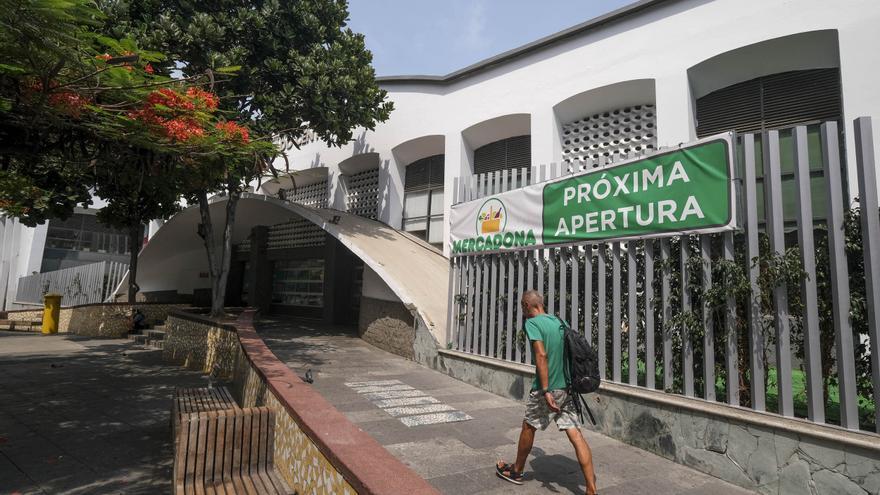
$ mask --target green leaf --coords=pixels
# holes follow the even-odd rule
[[[213,70],[215,72],[223,74],[233,74],[241,70],[242,67],[239,65],[235,65],[237,66],[231,66],[221,67]]]

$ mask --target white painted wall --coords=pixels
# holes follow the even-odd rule
[[[17,291],[18,278],[40,271],[46,238],[47,224],[29,227],[23,225],[15,218],[0,218],[0,307],[4,310],[13,309],[13,304]]]
[[[880,3],[873,0],[841,0],[831,3],[824,0],[686,0],[667,3],[445,86],[417,83],[385,85],[396,108],[388,122],[378,126],[374,132],[357,133],[358,139],[341,148],[330,148],[317,141],[287,155],[294,170],[323,166],[328,168],[331,207],[344,208],[344,185],[337,183],[339,164],[365,151],[379,153],[381,163],[388,164],[379,182],[388,189],[379,218],[398,228],[400,206],[392,203],[402,200],[403,164],[395,158],[392,150],[406,142],[433,135],[443,136],[446,159],[446,212],[451,205],[453,177],[471,173],[472,149],[462,133],[476,124],[502,116],[525,113],[530,123],[533,165],[559,160],[560,102],[590,90],[636,80],[652,80],[656,100],[658,147],[671,146],[694,139],[693,100],[704,92],[768,73],[804,68],[833,66],[838,57],[841,71],[849,164],[854,164],[852,118],[865,115],[880,119],[880,59],[875,47],[880,46]],[[699,65],[727,52],[777,38],[819,30],[831,30],[838,40],[839,52],[809,36],[741,52],[713,71],[700,71]],[[875,142],[880,142],[880,120],[874,126]],[[688,71],[694,68],[701,79],[696,81],[688,78]],[[855,173],[851,165],[849,181],[855,183]],[[501,127],[486,132],[506,133]],[[282,159],[275,166],[284,168]]]

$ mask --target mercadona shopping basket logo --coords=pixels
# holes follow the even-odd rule
[[[507,220],[507,211],[502,201],[496,198],[491,198],[484,203],[480,209],[477,217],[476,226],[476,236],[483,236],[501,232],[506,228]]]
[[[536,245],[536,238],[533,230],[525,230],[507,231],[509,216],[507,207],[499,198],[490,198],[484,202],[478,211],[475,221],[475,237],[453,241],[452,253],[458,253],[507,249],[532,245]]]

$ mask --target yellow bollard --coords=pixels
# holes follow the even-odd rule
[[[60,307],[62,295],[58,294],[46,294],[44,297],[44,311],[42,321],[42,334],[54,334],[58,332],[60,315]]]

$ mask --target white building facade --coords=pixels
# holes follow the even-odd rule
[[[400,76],[379,78],[395,107],[389,120],[372,131],[359,131],[350,145],[332,149],[317,140],[287,154],[294,178],[265,183],[261,192],[275,195],[285,188],[289,198],[302,203],[351,211],[412,232],[443,248],[448,256],[448,221],[454,178],[490,171],[558,163],[581,167],[674,146],[723,131],[757,132],[833,120],[840,122],[847,181],[855,184],[852,119],[861,116],[880,117],[880,94],[877,90],[880,4],[870,0],[845,0],[831,4],[820,0],[646,0],[442,77]]]

